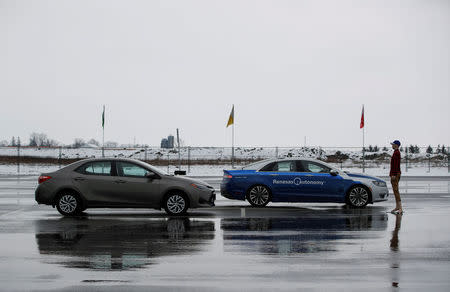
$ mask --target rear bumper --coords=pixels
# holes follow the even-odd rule
[[[35,201],[39,204],[53,205],[53,199],[50,193],[46,188],[44,184],[39,184],[35,191]]]
[[[245,200],[245,193],[242,191],[236,190],[232,190],[228,184],[224,183],[222,183],[220,187],[221,195],[226,198],[228,199],[235,200]]]

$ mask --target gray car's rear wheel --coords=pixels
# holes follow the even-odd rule
[[[172,215],[180,215],[185,214],[188,208],[189,204],[189,203],[186,197],[183,193],[173,192],[175,193],[170,193],[166,198],[164,202],[164,206],[163,206],[167,214]]]
[[[270,190],[265,186],[261,185],[258,185],[251,187],[248,192],[246,197],[248,202],[253,206],[258,207],[263,207],[267,205],[269,203],[270,199]]]
[[[62,192],[58,197],[56,204],[57,209],[62,215],[67,216],[72,216],[78,214],[83,209],[80,198],[79,197],[76,193],[72,192]]]
[[[347,204],[353,207],[361,208],[366,206],[369,203],[370,199],[370,193],[368,189],[366,187],[362,186],[354,186],[348,191],[347,198]]]

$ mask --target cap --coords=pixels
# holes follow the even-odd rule
[[[391,145],[395,145],[394,144],[398,146],[402,145],[401,144],[399,140],[393,140],[395,141],[391,142]]]

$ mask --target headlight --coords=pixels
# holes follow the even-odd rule
[[[372,181],[373,184],[379,187],[386,187],[386,182],[382,181]]]
[[[192,183],[191,186],[195,188],[200,189],[206,190],[210,188],[209,187],[204,185]]]

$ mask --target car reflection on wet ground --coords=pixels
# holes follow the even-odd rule
[[[77,218],[62,218],[58,220],[36,220],[36,243],[41,254],[69,256],[68,260],[63,261],[59,263],[72,268],[121,270],[133,268],[140,268],[151,263],[152,258],[170,255],[195,253],[201,250],[200,246],[214,238],[214,222],[208,221],[196,221],[185,218],[176,218],[152,220],[130,220],[108,219],[93,220],[86,217]]]
[[[4,291],[73,291],[147,291],[182,290],[186,291],[237,290],[356,290],[372,291],[404,289],[413,290],[448,291],[450,287],[450,224],[450,193],[408,193],[403,196],[406,212],[402,217],[388,214],[393,202],[385,202],[362,209],[351,209],[338,204],[272,204],[265,208],[251,208],[244,202],[218,201],[216,208],[194,210],[184,217],[170,218],[162,212],[150,210],[110,210],[106,209],[90,210],[77,218],[62,218],[52,207],[35,205],[32,199],[33,189],[26,184],[27,180],[18,183],[0,179],[0,197],[0,280]]]
[[[223,231],[224,247],[226,251],[228,246],[239,245],[243,252],[249,253],[274,254],[285,254],[308,253],[331,251],[337,251],[336,240],[363,238],[367,239],[379,237],[380,232],[370,232],[386,230],[388,217],[383,208],[374,208],[364,209],[336,209],[316,210],[312,212],[299,212],[299,210],[285,210],[287,216],[295,212],[300,217],[268,218],[229,218],[221,219],[221,227]],[[355,231],[367,231],[365,232],[353,232]]]

